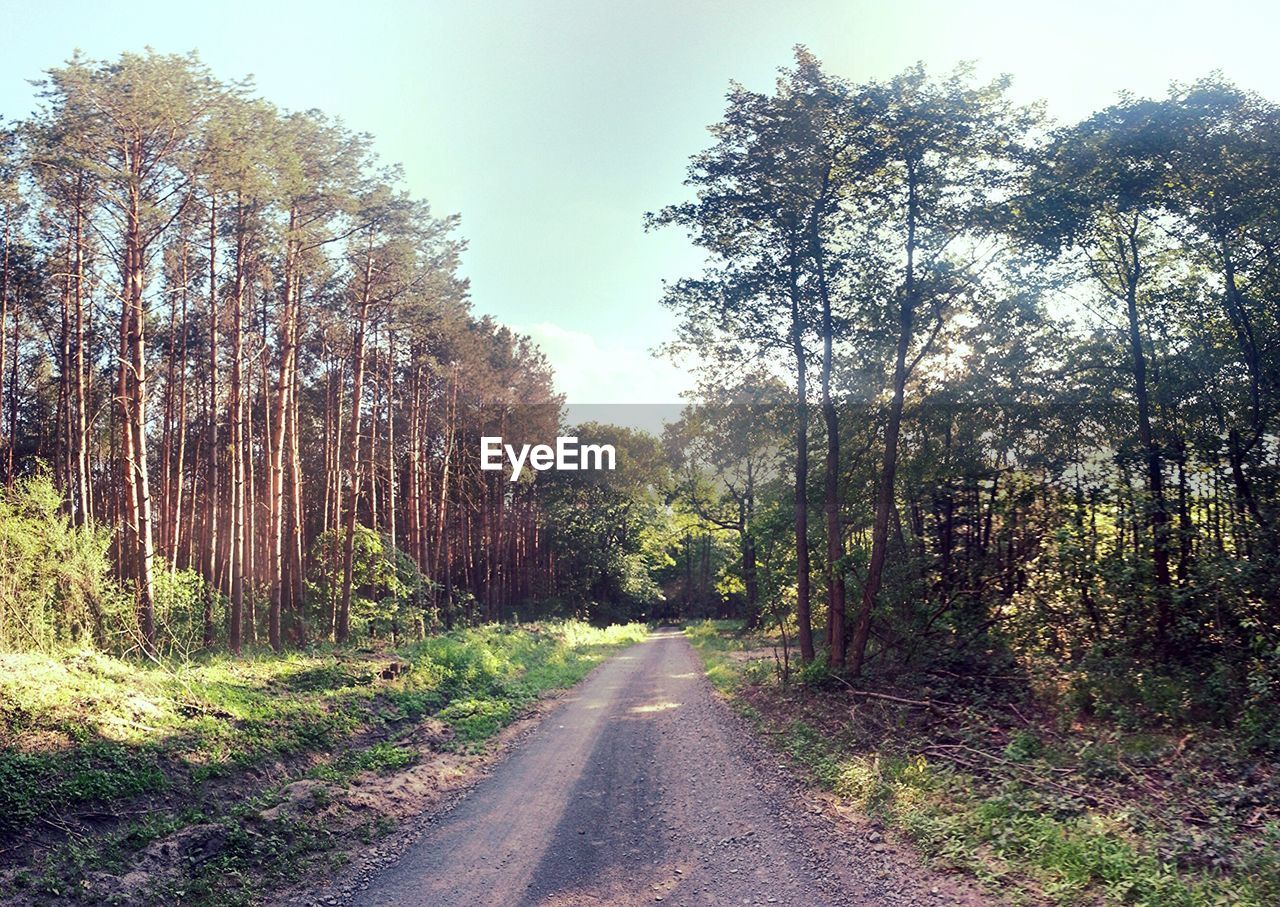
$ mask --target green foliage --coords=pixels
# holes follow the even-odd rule
[[[19,830],[41,817],[55,814],[68,805],[90,802],[106,802],[164,789],[167,783],[154,753],[141,752],[117,742],[90,740],[67,756],[44,753],[26,753],[7,749],[0,751],[0,837]]]
[[[796,680],[805,686],[814,687],[824,687],[831,681],[833,675],[826,661],[822,659],[815,660],[801,665],[795,673]]]
[[[612,425],[586,423],[574,429],[583,444],[613,444],[618,455],[615,471],[569,471],[544,473],[540,481],[545,480],[544,503],[548,532],[556,548],[563,578],[559,592],[579,613],[599,626],[647,617],[659,609],[663,594],[656,580],[657,572],[671,562],[667,547],[669,516],[662,494],[670,476],[658,440],[643,432]]]
[[[696,515],[700,528],[753,541],[762,623],[791,629],[806,554],[812,626],[820,633],[836,574],[848,589],[845,631],[859,622],[859,590],[873,588],[865,655],[892,671],[942,662],[969,672],[991,661],[1054,676],[1049,686],[1088,715],[1129,728],[1209,723],[1233,729],[1259,753],[1274,749],[1279,711],[1274,653],[1280,642],[1280,475],[1272,462],[1280,413],[1280,319],[1270,303],[1280,287],[1273,247],[1280,195],[1274,146],[1280,138],[1280,104],[1214,76],[1147,98],[1128,96],[1077,123],[1047,129],[1036,110],[1014,104],[1004,80],[982,84],[968,67],[938,77],[917,66],[887,80],[856,83],[826,70],[808,49],[801,48],[769,92],[733,86],[709,146],[690,158],[691,198],[650,215],[649,225],[681,227],[707,256],[700,274],[670,284],[662,301],[679,316],[676,347],[708,363],[697,398],[666,436],[677,475],[675,515]],[[763,481],[751,496],[751,533],[744,533],[746,464],[786,447],[783,464],[809,463],[799,482]],[[743,420],[751,407],[724,407],[761,384],[755,363],[770,380],[782,376],[793,405]],[[797,406],[801,375],[833,396],[834,416]],[[839,539],[818,515],[829,477],[836,486]],[[711,555],[707,571],[736,580],[747,572]],[[817,456],[823,441],[839,439],[839,463]],[[888,496],[876,493],[889,463],[895,476]],[[796,516],[808,517],[807,536],[796,542]],[[698,585],[671,572],[668,589]],[[804,665],[802,680],[820,682],[819,668]]]
[[[643,625],[616,625],[601,630],[577,621],[530,625],[529,631],[514,631],[502,625],[492,625],[433,637],[407,649],[415,668],[406,683],[407,694],[439,703],[438,717],[452,727],[463,745],[482,742],[521,714],[543,690],[569,686],[578,681],[611,648],[643,639]]]
[[[1043,754],[1044,748],[1043,742],[1035,733],[1028,731],[1018,731],[1003,750],[1003,755],[1012,761],[1023,762],[1036,758]]]
[[[189,657],[203,647],[204,610],[211,593],[217,600],[216,615],[222,614],[225,606],[224,596],[210,591],[209,585],[199,573],[189,568],[172,571],[162,570],[156,574],[155,599],[156,646],[159,652],[174,657]]]
[[[343,754],[327,765],[321,767],[312,774],[316,777],[328,781],[343,781],[361,772],[393,771],[407,767],[416,761],[417,753],[413,750],[386,742],[379,742],[367,748]]]
[[[509,699],[481,699],[469,698],[452,702],[439,713],[439,717],[453,728],[459,740],[465,743],[479,742],[491,736],[511,721],[515,705]]]
[[[50,650],[69,643],[87,642],[105,646],[120,639],[132,622],[125,596],[110,582],[109,533],[91,524],[77,528],[63,512],[63,499],[46,474],[20,479],[12,489],[0,488],[0,594],[0,650]]]
[[[1263,644],[1258,646],[1258,655],[1250,661],[1246,684],[1247,691],[1239,722],[1239,732],[1256,749],[1280,755],[1280,667],[1280,644],[1269,650]]]
[[[358,635],[387,636],[412,632],[415,627],[432,628],[434,617],[425,613],[429,595],[434,585],[420,570],[415,562],[407,553],[392,545],[387,537],[362,525],[356,525],[353,539],[351,630]],[[345,531],[327,530],[319,535],[312,546],[306,588],[307,600],[312,609],[321,613],[332,613],[334,603],[341,597],[344,578]]]

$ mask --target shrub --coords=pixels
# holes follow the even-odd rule
[[[433,616],[425,611],[429,593],[434,585],[421,571],[410,556],[392,544],[388,538],[364,526],[356,526],[353,544],[352,592],[350,618],[352,631],[357,635],[386,636],[413,631],[416,626],[432,629]],[[313,612],[331,613],[335,602],[342,595],[345,533],[330,530],[321,534],[312,545],[306,588]]]
[[[209,584],[195,570],[183,569],[171,573],[165,570],[158,571],[155,580],[155,621],[157,633],[157,648],[161,653],[186,657],[203,645],[203,618],[205,603],[209,594]]]
[[[76,526],[63,511],[63,500],[46,473],[19,480],[11,490],[0,489],[0,577],[0,649],[47,651],[64,644],[91,640],[103,648],[126,628],[121,622],[133,621],[130,607],[118,587],[111,581],[107,555],[109,532],[93,524]]]

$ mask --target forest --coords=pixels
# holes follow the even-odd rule
[[[1274,744],[1280,618],[1276,540],[1277,294],[1276,173],[1280,107],[1217,76],[1172,88],[1165,99],[1128,98],[1076,124],[1060,125],[1009,99],[1007,80],[979,85],[964,69],[940,79],[914,68],[887,82],[854,85],[830,75],[803,48],[770,95],[733,87],[712,145],[691,160],[688,182],[694,197],[648,215],[650,227],[683,229],[709,256],[705,272],[669,285],[664,300],[683,326],[673,348],[702,354],[700,398],[672,430],[683,508],[736,539],[750,619],[792,622],[800,660],[857,676],[873,661],[903,664],[919,658],[978,658],[993,647],[1051,659],[1066,667],[1141,664],[1171,708],[1210,710],[1227,720],[1243,719]]]
[[[704,256],[702,269],[653,291],[679,328],[663,354],[695,364],[696,390],[660,437],[619,423],[572,426],[584,441],[618,448],[616,472],[482,471],[481,437],[545,444],[570,428],[551,364],[530,339],[471,309],[461,220],[409,195],[398,167],[377,157],[375,141],[319,111],[285,111],[190,56],[127,52],[110,61],[75,56],[44,74],[35,112],[0,123],[0,649],[59,659],[90,650],[135,665],[227,670],[277,652],[303,659],[418,645],[406,659],[461,658],[450,639],[508,652],[496,625],[577,619],[597,625],[730,619],[700,626],[715,676],[716,647],[754,639],[778,709],[795,709],[791,694],[937,710],[976,683],[989,698],[1034,688],[1049,739],[1094,722],[1174,734],[1179,756],[1199,727],[1228,740],[1250,790],[1224,835],[1276,835],[1280,704],[1280,106],[1216,73],[1151,98],[1128,95],[1079,122],[1061,123],[964,67],[940,76],[919,65],[883,82],[843,80],[801,46],[770,92],[732,83],[706,147],[636,229],[681,232]],[[1265,903],[1280,870],[1247,864],[1266,881],[1234,903]],[[434,714],[448,699],[394,699],[406,715]],[[0,702],[11,745],[33,718]],[[26,752],[0,756],[0,778],[33,770]],[[484,736],[515,716],[527,690],[507,702]],[[556,623],[557,644],[589,629]],[[955,687],[948,698],[929,692],[940,675]],[[62,791],[57,806],[94,798]]]
[[[397,169],[378,160],[369,136],[354,134],[319,111],[285,112],[254,96],[246,84],[218,81],[196,58],[145,53],[106,62],[73,59],[41,82],[41,110],[5,130],[0,368],[3,373],[4,584],[0,601],[0,648],[45,649],[84,639],[110,652],[183,653],[267,643],[277,650],[320,638],[421,636],[436,628],[509,617],[515,604],[561,597],[573,581],[557,562],[553,508],[573,508],[577,491],[524,482],[513,486],[479,470],[479,436],[550,437],[558,427],[560,406],[547,362],[525,338],[469,310],[457,216],[439,217],[400,188]]]

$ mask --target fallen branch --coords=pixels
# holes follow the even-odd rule
[[[908,706],[933,709],[939,711],[944,711],[948,708],[961,708],[955,704],[929,700],[915,700],[883,693],[856,689],[850,686],[849,691],[851,696],[887,701]]]
[[[1074,789],[1021,765],[992,754],[961,744],[934,744],[924,748],[921,752],[930,752],[969,768],[979,771],[993,771],[996,766],[1004,766],[1009,773],[1028,786],[1047,785],[1062,793],[1092,805],[1105,802],[1111,805],[1118,805],[1119,801],[1087,790]],[[954,749],[961,749],[985,761],[988,764],[981,764],[957,755]],[[1043,766],[1052,771],[1069,772],[1069,770]]]
[[[1006,704],[1010,710],[1021,720],[1028,726],[1033,726],[1033,722],[1024,715],[1017,707],[1014,703],[1010,702]]]
[[[84,836],[65,825],[61,823],[46,817],[37,817],[38,821],[77,840],[83,840]]]

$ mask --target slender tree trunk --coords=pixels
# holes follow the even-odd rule
[[[354,565],[354,545],[357,511],[361,487],[361,478],[359,470],[361,431],[361,416],[365,363],[365,345],[370,305],[373,262],[372,243],[366,251],[366,261],[353,354],[353,383],[351,421],[352,437],[347,459],[347,476],[350,487],[348,502],[345,512],[345,531],[343,557],[343,583],[336,621],[335,640],[344,644],[350,636],[350,610]]]
[[[16,478],[15,465],[15,451],[17,443],[17,428],[19,393],[18,377],[21,354],[21,305],[16,297],[10,307],[13,323],[13,335],[9,383],[8,441],[6,451],[6,486],[12,490]],[[3,324],[0,324],[0,333],[3,333]],[[4,378],[0,374],[0,382]]]
[[[217,271],[217,197],[211,194],[209,214],[208,257],[209,378],[206,405],[206,457],[205,480],[206,511],[204,568],[207,590],[204,613],[204,646],[211,649],[215,641],[214,612],[218,589],[217,577],[219,476],[218,461],[218,343],[219,337]],[[238,651],[238,635],[232,642],[232,651]]]
[[[65,245],[63,284],[60,302],[60,320],[59,324],[57,422],[55,442],[58,486],[64,493],[64,503],[74,521],[75,515],[74,471],[71,459],[73,428],[71,382],[72,352],[71,301],[73,293],[73,250],[74,230],[68,228]]]
[[[300,453],[300,419],[298,401],[300,397],[298,358],[295,354],[290,364],[290,395],[289,424],[287,436],[287,455],[289,464],[288,509],[291,529],[287,556],[288,580],[283,589],[282,604],[291,616],[295,642],[299,646],[305,645],[305,625],[304,602],[302,594],[304,541],[303,494],[304,487]],[[293,347],[299,347],[298,321],[295,315],[293,323],[294,336]]]
[[[1255,522],[1264,529],[1270,529],[1270,521],[1259,507],[1244,469],[1245,453],[1263,437],[1266,431],[1262,392],[1265,370],[1262,363],[1255,331],[1244,294],[1240,289],[1227,230],[1222,230],[1219,239],[1219,254],[1222,264],[1224,280],[1224,307],[1236,334],[1237,343],[1249,374],[1250,400],[1249,411],[1250,441],[1243,443],[1238,430],[1233,431],[1229,439],[1232,457],[1232,472],[1238,495]],[[1269,383],[1275,385],[1275,378],[1270,378]]]
[[[420,510],[421,495],[420,478],[421,464],[419,459],[421,442],[420,408],[422,403],[421,380],[421,366],[414,365],[408,420],[410,435],[407,458],[408,468],[408,480],[406,510],[407,524],[407,548],[422,571],[427,572],[427,567],[422,558]],[[410,347],[410,362],[415,360],[415,351]]]
[[[160,457],[161,465],[160,489],[161,493],[159,547],[171,567],[176,558],[176,534],[173,529],[172,487],[173,477],[173,449],[175,442],[176,395],[177,345],[178,341],[177,332],[179,299],[167,286],[169,302],[168,349],[165,359],[165,372],[163,407],[161,451]]]
[[[187,396],[188,349],[188,251],[185,236],[181,248],[181,275],[182,285],[180,293],[181,313],[179,379],[177,398],[178,420],[172,495],[168,502],[171,506],[170,519],[174,534],[170,567],[171,576],[176,571],[182,544],[182,530],[181,523],[184,488],[187,431],[188,427]]]
[[[77,202],[75,216],[74,310],[75,324],[75,463],[78,525],[83,525],[92,518],[92,499],[89,460],[90,456],[88,427],[87,368],[85,352],[86,332],[84,298],[84,274],[82,176],[78,178]],[[4,322],[0,316],[0,326]]]
[[[254,452],[254,361],[262,356],[251,355],[247,357],[246,397],[244,438],[245,484],[245,556],[244,573],[248,599],[254,604],[256,612],[257,590],[257,554],[259,550],[256,515],[257,495],[256,459]],[[253,620],[256,627],[256,613]]]
[[[378,484],[378,460],[377,441],[382,412],[382,390],[381,383],[378,379],[378,362],[379,354],[377,330],[375,329],[373,339],[373,353],[369,368],[372,376],[371,389],[373,397],[370,428],[367,433],[369,437],[368,453],[366,461],[368,465],[368,490],[367,511],[369,528],[376,532],[380,531],[380,522]]]
[[[385,494],[386,518],[385,525],[390,547],[391,569],[393,573],[397,570],[398,545],[396,515],[396,468],[394,422],[394,373],[395,341],[394,332],[388,331],[386,358],[386,472],[387,477]],[[398,617],[398,598],[393,611],[393,633]]]
[[[802,662],[813,662],[815,651],[812,634],[808,529],[808,433],[809,423],[807,373],[807,359],[804,347],[797,254],[793,248],[791,257],[790,276],[791,330],[796,372],[796,418],[795,433],[796,453],[794,483],[795,510],[794,521],[796,556],[796,586],[798,633]]]
[[[243,198],[237,198],[237,212],[234,284],[231,295],[232,311],[232,355],[229,409],[231,461],[230,543],[229,560],[231,613],[229,619],[230,636],[233,651],[239,652],[245,629],[251,643],[257,632],[251,614],[246,625],[244,586],[245,528],[244,508],[245,498],[244,411],[243,398],[243,320],[246,248]]]
[[[747,471],[743,505],[740,523],[740,537],[743,577],[745,589],[747,627],[753,628],[759,625],[761,617],[759,602],[759,582],[757,558],[757,550],[754,526],[755,477],[753,463],[749,460],[747,464]]]
[[[917,202],[913,175],[909,174],[905,273],[899,313],[898,334],[890,409],[885,431],[884,449],[872,529],[872,548],[862,600],[851,641],[852,655],[849,670],[855,676],[860,674],[863,666],[874,608],[880,589],[887,552],[889,521],[895,508],[894,493],[898,447],[908,374],[907,357],[913,336],[916,299],[915,261]]]
[[[152,504],[150,496],[146,438],[146,377],[144,289],[145,281],[140,221],[141,201],[132,187],[126,230],[126,282],[124,300],[127,313],[124,318],[129,354],[125,427],[131,443],[126,446],[127,472],[132,480],[132,499],[136,530],[134,559],[139,625],[144,647],[149,652],[155,650]]]
[[[823,350],[821,368],[821,402],[827,444],[824,477],[824,504],[827,537],[826,580],[828,591],[828,614],[827,633],[829,666],[836,671],[842,671],[845,663],[845,586],[843,570],[844,548],[840,509],[839,477],[840,459],[839,421],[831,390],[834,327],[821,240],[817,234],[818,223],[815,217],[812,240],[822,311]]]
[[[271,538],[271,593],[269,607],[269,634],[273,647],[278,645],[280,617],[286,577],[285,562],[285,443],[292,385],[292,368],[296,350],[297,291],[295,270],[296,242],[293,236],[297,221],[296,212],[291,211],[286,241],[283,299],[279,330],[280,354],[269,442],[270,481],[269,494],[269,523]]]
[[[4,248],[0,256],[0,403],[3,403],[4,377],[7,349],[7,330],[9,311],[10,258],[11,252],[11,213],[6,205],[4,212],[5,219],[3,235]],[[12,428],[6,438],[0,436],[6,463],[6,486],[12,487],[12,458],[11,451],[14,440]],[[0,414],[4,410],[0,405]]]
[[[1156,643],[1167,657],[1172,618],[1169,588],[1171,583],[1168,536],[1168,514],[1165,500],[1162,455],[1153,433],[1145,351],[1143,346],[1137,300],[1137,292],[1142,273],[1136,220],[1125,236],[1116,242],[1123,244],[1118,253],[1129,264],[1125,298],[1130,352],[1138,414],[1139,439],[1145,455],[1150,530],[1152,535],[1152,558],[1156,591]]]

